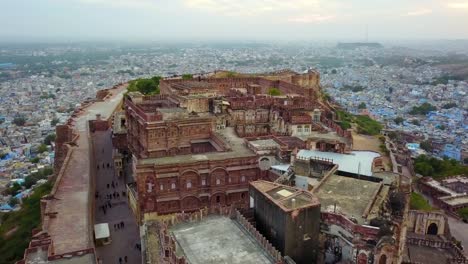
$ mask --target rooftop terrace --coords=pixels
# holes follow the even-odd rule
[[[315,193],[315,195],[319,198],[322,205],[322,211],[333,212],[339,212],[351,218],[352,217],[358,221],[358,224],[364,224],[366,219],[367,214],[371,212],[376,199],[381,189],[381,183],[379,183],[347,177],[335,175],[331,175],[319,186]]]
[[[373,160],[378,157],[381,157],[379,153],[368,151],[353,151],[349,154],[344,154],[329,152],[324,152],[312,150],[300,150],[297,155],[297,158],[301,158],[305,159],[314,158],[329,159],[333,160],[333,164],[338,164],[338,171],[369,176],[373,176],[372,168]]]
[[[190,264],[216,264],[220,263],[245,264],[268,264],[273,263],[263,250],[248,233],[243,230],[236,222],[227,217],[217,216],[209,216],[200,221],[184,223],[179,224],[171,228],[171,232],[176,239],[178,246],[179,254],[184,255]]]
[[[249,183],[251,186],[265,195],[269,199],[275,203],[281,208],[285,211],[289,211],[294,210],[300,208],[320,206],[319,200],[310,192],[295,188],[267,181],[260,180]]]
[[[195,154],[181,155],[166,157],[141,159],[137,162],[142,165],[149,165],[151,164],[162,165],[178,163],[190,163],[200,161],[217,160],[221,160],[233,158],[254,157],[257,155],[246,146],[244,139],[238,137],[235,133],[234,129],[230,127],[221,130],[217,135],[227,144],[229,150],[222,152],[211,152],[200,154]]]

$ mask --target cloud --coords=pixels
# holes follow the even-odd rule
[[[193,9],[198,9],[229,16],[251,16],[280,11],[287,12],[307,11],[318,9],[320,5],[320,0],[241,0],[184,0],[185,7]]]
[[[120,8],[124,8],[145,9],[155,9],[159,7],[156,2],[155,0],[76,0],[79,2],[85,4],[101,6],[105,7]]]
[[[468,2],[451,2],[453,3],[448,3],[447,7],[454,9],[468,9]]]
[[[302,23],[320,23],[326,21],[331,20],[335,18],[335,16],[331,15],[323,15],[315,14],[313,15],[309,15],[291,18],[288,19],[289,22]]]
[[[413,11],[407,13],[406,16],[420,16],[427,15],[432,13],[432,10],[430,9],[422,9]]]

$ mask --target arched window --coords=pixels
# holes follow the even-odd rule
[[[163,191],[164,189],[164,185],[162,184],[160,184],[160,190]]]
[[[171,189],[175,189],[176,188],[176,184],[175,183],[171,183]]]
[[[192,185],[191,181],[187,181],[186,185],[187,189],[189,189],[193,186]]]
[[[438,233],[438,227],[436,223],[432,223],[428,226],[427,233],[427,234],[432,235],[437,235]]]
[[[220,179],[216,179],[216,185],[220,185]]]
[[[206,184],[206,179],[202,179],[202,186],[205,186]]]
[[[241,178],[241,182],[245,182],[245,176],[242,176]]]

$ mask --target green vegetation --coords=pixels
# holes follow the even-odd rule
[[[414,210],[431,211],[434,209],[431,206],[424,197],[420,194],[413,192],[412,191],[410,198],[410,208]]]
[[[22,189],[21,185],[18,183],[16,182],[12,184],[9,188],[4,191],[5,196],[6,195],[10,195],[14,196],[19,193]]]
[[[355,122],[354,121],[354,116],[344,111],[337,110],[339,111],[336,112],[339,120],[340,120],[338,123],[342,129],[348,129],[352,127],[351,123]]]
[[[441,130],[445,130],[446,128],[446,126],[444,125],[440,125],[436,126],[436,127]]]
[[[51,98],[54,99],[57,97],[53,94],[49,93],[45,93],[41,95],[40,98],[41,99],[47,99]]]
[[[38,153],[42,153],[47,151],[48,150],[47,145],[43,144],[42,144],[38,147],[37,151]]]
[[[362,134],[371,135],[378,135],[383,127],[379,122],[374,120],[368,116],[360,115],[353,115],[344,111],[339,110],[336,112],[339,120],[338,124],[340,125],[342,129],[348,129],[352,127],[351,123],[357,123],[357,132]]]
[[[226,73],[226,77],[228,78],[232,78],[237,76],[238,74],[236,72],[230,71]]]
[[[365,103],[363,102],[362,102],[358,105],[358,109],[367,109],[367,107]]]
[[[18,126],[23,126],[26,122],[26,118],[23,116],[18,116],[13,119],[13,123]]]
[[[424,155],[419,155],[414,161],[414,167],[416,172],[424,176],[430,176],[436,179],[443,179],[444,177],[463,174],[468,175],[468,166],[464,166],[457,161],[453,159],[442,159],[442,160]]]
[[[15,207],[19,202],[18,198],[14,197],[11,197],[8,202],[8,203],[11,207]]]
[[[351,90],[352,92],[356,92],[363,91],[365,88],[362,86],[358,85],[356,86],[346,85],[342,88],[340,89],[343,90]]]
[[[394,120],[394,122],[398,125],[403,123],[404,122],[404,118],[403,118],[399,116],[400,117],[396,117]]]
[[[34,190],[34,192],[30,197],[23,199],[23,203],[22,207],[19,211],[2,214],[2,224],[0,227],[0,263],[14,263],[23,258],[24,250],[28,247],[32,234],[32,229],[37,228],[40,223],[40,198],[49,193],[52,188],[52,183],[48,182],[38,187]]]
[[[435,111],[436,109],[436,107],[428,103],[423,103],[422,105],[418,106],[414,106],[410,112],[409,113],[409,114],[414,115],[425,115],[432,111]]]
[[[183,74],[182,77],[183,80],[188,80],[193,79],[193,74]]]
[[[268,93],[269,95],[274,96],[278,96],[282,94],[280,90],[277,88],[271,87],[270,89],[269,87]]]
[[[326,92],[322,92],[322,99],[327,100],[325,101],[330,101],[331,100],[331,96],[327,93]]]
[[[458,210],[457,211],[457,212],[461,218],[465,220],[465,221],[468,220],[468,208],[462,208]]]
[[[31,162],[36,164],[37,163],[41,160],[40,159],[39,157],[33,157],[35,158],[31,158],[30,161]]]
[[[431,84],[433,85],[444,84],[444,85],[448,84],[449,80],[460,80],[462,79],[456,76],[445,75],[440,77],[439,77],[434,80]]]
[[[386,146],[386,144],[383,144],[383,143],[379,145],[379,148],[381,152],[387,154],[385,155],[389,155],[390,152],[389,151]]]
[[[331,72],[331,74],[337,74],[337,70],[336,69],[332,69]]]
[[[457,104],[452,102],[453,103],[448,103],[443,105],[442,108],[445,109],[450,109],[454,107],[457,107]]]
[[[40,180],[43,179],[47,179],[48,177],[49,176],[53,174],[53,170],[51,167],[48,167],[41,169],[37,172],[31,174],[25,178],[24,187],[28,189],[30,188]]]
[[[53,118],[51,121],[51,126],[54,127],[61,121],[57,118]]]
[[[130,92],[141,92],[142,94],[149,95],[159,94],[160,92],[159,87],[159,83],[162,77],[158,76],[154,76],[154,77],[147,79],[137,79],[130,82],[127,90]]]
[[[423,141],[420,144],[420,148],[426,151],[427,152],[432,152],[433,149],[432,146],[431,142],[427,140]]]
[[[358,126],[358,133],[364,134],[367,135],[375,135],[379,134],[383,127],[379,122],[373,119],[368,116],[355,116],[355,121]]]
[[[411,120],[411,122],[413,125],[420,126],[420,121],[416,119],[412,119],[414,120]]]
[[[54,134],[49,134],[44,140],[44,144],[47,145],[51,145],[51,143],[55,141],[56,137],[56,135]]]

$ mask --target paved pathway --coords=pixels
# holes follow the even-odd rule
[[[99,195],[96,201],[95,223],[109,223],[110,232],[112,241],[111,245],[107,245],[97,248],[97,255],[102,264],[114,263],[119,264],[119,258],[123,258],[121,263],[126,263],[137,264],[141,263],[141,252],[135,248],[136,243],[140,243],[139,232],[137,224],[132,212],[128,205],[125,192],[126,191],[124,181],[115,175],[113,167],[112,153],[111,130],[104,132],[96,132],[93,137],[96,164],[100,167],[96,171],[96,190]],[[114,225],[119,225],[123,222],[125,227],[114,227]],[[112,207],[106,206],[105,213],[102,207],[110,203]],[[125,256],[127,256],[127,262],[125,262]],[[114,183],[114,188],[111,184]]]
[[[464,252],[465,256],[468,256],[468,224],[458,220],[450,216],[448,216],[447,215],[451,233],[457,240],[461,241],[462,244],[464,248]]]

